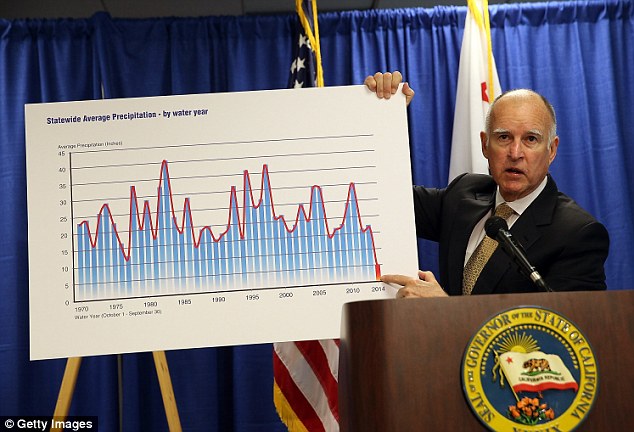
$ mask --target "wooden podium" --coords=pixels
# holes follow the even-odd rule
[[[621,291],[490,295],[428,299],[404,299],[365,301],[345,304],[343,308],[339,368],[339,405],[341,430],[352,432],[391,431],[477,431],[486,429],[473,412],[464,395],[461,378],[463,356],[468,343],[485,321],[509,308],[524,306],[544,307],[568,319],[579,327],[590,343],[598,365],[599,385],[592,410],[576,430],[581,431],[629,430],[634,427],[631,412],[634,399],[634,290]]]

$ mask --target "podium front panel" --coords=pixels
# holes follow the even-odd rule
[[[486,430],[467,403],[461,381],[463,356],[468,343],[481,325],[493,316],[513,307],[532,306],[546,308],[564,316],[580,328],[591,344],[599,368],[599,387],[593,408],[576,431],[620,430],[630,422],[631,403],[634,399],[634,290],[617,291],[489,295],[425,299],[395,299],[346,303],[343,308],[339,373],[340,430],[353,432],[390,431],[469,431]]]

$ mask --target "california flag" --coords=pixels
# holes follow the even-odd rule
[[[500,366],[509,383],[516,392],[538,392],[551,389],[563,390],[568,389],[578,390],[578,385],[572,375],[559,356],[547,354],[539,351],[535,351],[530,353],[524,353],[509,351],[499,356]]]
[[[480,132],[484,130],[485,120],[489,105],[501,93],[501,89],[491,47],[488,8],[488,0],[468,0],[468,8],[460,53],[458,77],[449,172],[449,183],[458,175],[466,172],[487,174],[488,170],[488,163],[482,154],[480,136]]]

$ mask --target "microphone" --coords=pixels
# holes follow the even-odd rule
[[[547,284],[535,268],[528,260],[525,252],[520,244],[516,242],[512,235],[508,230],[508,226],[505,219],[498,216],[494,216],[485,221],[485,229],[486,235],[493,239],[497,240],[504,250],[513,260],[517,265],[521,273],[523,274],[542,290],[549,292],[553,291]]]

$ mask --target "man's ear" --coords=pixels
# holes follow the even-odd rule
[[[549,165],[553,162],[556,156],[558,147],[559,139],[557,135],[553,140],[550,147],[549,161]]]
[[[485,132],[484,131],[480,132],[481,147],[483,156],[488,160],[487,136]]]

